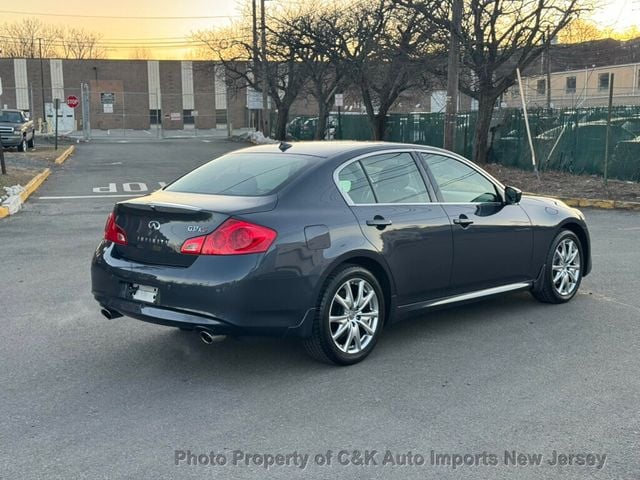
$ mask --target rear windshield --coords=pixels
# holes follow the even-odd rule
[[[222,156],[194,170],[167,186],[165,190],[186,193],[214,194],[236,196],[258,196],[267,195],[275,192],[285,183],[294,177],[307,165],[312,161],[314,157],[283,153],[240,153]]]

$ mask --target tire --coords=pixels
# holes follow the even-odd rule
[[[360,362],[369,355],[375,346],[384,324],[385,300],[380,284],[373,274],[364,268],[353,265],[347,265],[329,276],[320,297],[316,316],[313,323],[311,336],[304,340],[305,349],[310,356],[322,362],[340,365],[350,365]]]
[[[19,152],[26,152],[27,148],[27,142],[25,137],[23,137],[21,143],[19,144],[17,148]]]
[[[540,282],[531,291],[532,295],[538,300],[544,303],[560,304],[570,301],[576,294],[580,286],[583,274],[584,262],[583,248],[577,236],[569,230],[561,230],[554,239],[545,260],[544,270]]]
[[[32,135],[31,139],[27,141],[27,146],[29,149],[33,149],[34,147],[35,135],[35,131]]]

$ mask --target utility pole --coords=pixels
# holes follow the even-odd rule
[[[605,146],[604,168],[603,177],[604,185],[606,188],[608,181],[608,168],[609,152],[611,123],[612,109],[613,98],[614,78],[614,74],[610,72],[609,77],[609,87],[608,108],[606,129]]]
[[[46,123],[47,125],[46,117],[45,100],[44,77],[44,72],[42,52],[42,38],[38,38],[39,48],[40,65],[41,81],[42,110],[42,127],[46,132]]]
[[[547,109],[551,109],[551,70],[550,53],[550,49],[551,39],[549,33],[549,29],[547,26],[546,35],[546,68],[547,100]]]
[[[258,40],[257,17],[257,0],[252,0],[252,27],[253,49],[253,59],[252,70],[253,74],[254,82],[258,80],[258,69],[260,64],[259,59]],[[258,111],[257,119],[256,123],[260,125],[260,128],[256,130],[261,130],[262,126],[262,112]]]
[[[268,109],[268,98],[267,89],[268,81],[267,77],[268,73],[268,65],[266,41],[266,23],[265,4],[265,0],[261,0],[261,22],[262,70],[262,100],[263,106],[262,110],[263,118],[263,133],[266,138],[270,135],[270,115]]]
[[[444,134],[444,148],[453,151],[455,147],[455,139],[457,120],[458,98],[459,70],[459,45],[458,34],[460,30],[463,6],[463,0],[454,0],[452,7],[452,19],[450,31],[450,44],[448,60],[447,93],[445,111]]]

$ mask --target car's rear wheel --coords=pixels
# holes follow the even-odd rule
[[[374,348],[384,323],[385,301],[380,284],[372,273],[361,267],[352,265],[343,268],[331,275],[321,295],[317,314],[313,325],[311,338],[305,339],[305,348],[310,355],[320,361],[342,365],[354,364],[364,359]]]
[[[547,255],[543,274],[539,284],[532,289],[533,296],[541,302],[550,303],[563,303],[573,299],[581,284],[584,260],[582,246],[577,236],[571,230],[562,230],[557,235],[551,245]]]

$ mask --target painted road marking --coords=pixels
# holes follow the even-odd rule
[[[121,189],[125,192],[144,192],[149,191],[147,184],[143,182],[129,182],[121,184]],[[93,193],[118,193],[119,189],[117,184],[114,182],[110,182],[107,186],[97,187],[92,188]],[[161,189],[168,184],[165,182],[157,182]]]
[[[46,196],[38,197],[39,200],[47,200],[70,199],[78,199],[101,198],[114,198],[133,197],[137,197],[144,196],[141,194],[107,194],[105,195],[87,195],[65,196]]]

